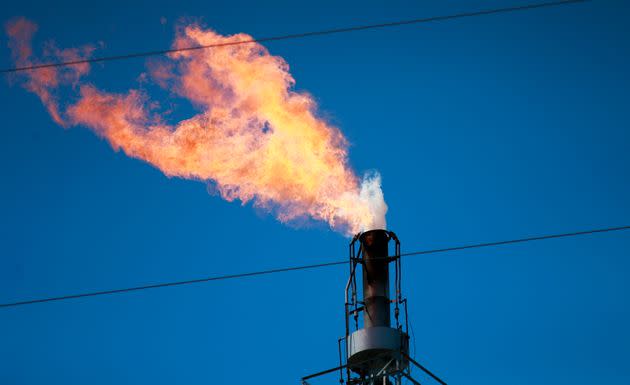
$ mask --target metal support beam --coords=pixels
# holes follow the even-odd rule
[[[304,382],[305,384],[306,380],[316,377],[333,372],[340,370],[346,367],[346,365],[342,365],[331,369],[326,370],[313,374],[306,376],[301,379],[303,384]]]
[[[446,383],[418,362],[414,360],[405,353],[401,352],[402,356],[410,362],[430,376],[442,385],[447,385]]]
[[[415,385],[421,385],[421,383],[414,379],[408,374],[403,372],[402,375]]]

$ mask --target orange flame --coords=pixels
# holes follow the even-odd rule
[[[191,101],[199,110],[198,114],[175,124],[164,123],[163,117],[155,113],[147,96],[141,91],[131,90],[125,94],[107,93],[79,80],[90,71],[88,64],[26,72],[25,87],[38,95],[56,122],[63,125],[85,125],[109,141],[114,149],[123,151],[129,156],[149,162],[167,175],[214,183],[221,196],[230,201],[237,200],[273,211],[281,222],[290,222],[307,217],[328,222],[333,229],[349,234],[368,229],[385,227],[386,206],[380,186],[380,176],[374,172],[360,181],[347,163],[347,141],[339,130],[317,116],[317,105],[309,94],[292,91],[295,81],[289,72],[287,63],[280,57],[270,55],[266,48],[256,42],[198,51],[182,51],[170,54],[165,61],[149,63],[150,75],[156,83]],[[32,57],[31,40],[37,26],[23,18],[7,24],[10,46],[17,64],[23,66],[37,63]],[[173,44],[173,48],[226,43],[252,39],[248,34],[223,36],[195,24],[179,28]],[[78,101],[66,105],[62,114],[54,91],[62,84],[79,85]],[[88,46],[78,49],[64,50],[52,49],[49,55],[65,60],[89,56],[94,48]]]

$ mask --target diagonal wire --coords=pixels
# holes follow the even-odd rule
[[[466,245],[446,248],[421,251],[402,253],[401,256],[409,256],[449,252],[476,248],[480,248],[505,245],[519,243],[559,238],[572,237],[584,235],[608,232],[616,231],[629,230],[630,226],[621,226],[619,227],[615,227],[582,231],[568,233],[537,236],[532,237],[501,241]]]
[[[93,292],[70,295],[64,296],[30,300],[4,304],[0,304],[0,308],[5,307],[9,307],[64,300],[80,298],[114,294],[130,292],[142,290],[184,285],[223,280],[234,279],[283,272],[311,269],[343,264],[348,261],[340,261],[338,262],[323,263],[310,265],[282,268],[260,271],[236,274],[224,275],[209,277],[184,281],[170,282],[146,285],[127,288]]]
[[[83,293],[56,297],[52,297],[29,300],[0,304],[0,308],[13,307],[41,303],[81,298],[115,294],[151,289],[200,283],[249,277],[284,272],[314,269],[324,267],[346,264],[347,260],[337,261],[307,265],[273,269],[238,274],[224,275],[182,281],[153,284],[120,289]],[[443,253],[476,248],[482,248],[553,239],[582,236],[592,234],[630,230],[630,226],[619,226],[566,233],[545,235],[486,243],[479,243],[446,248],[425,250],[401,254],[401,256],[410,256]]]
[[[586,2],[591,0],[566,0],[549,2],[529,4],[517,6],[459,13],[454,14],[403,20],[385,23],[364,25],[307,32],[243,40],[232,42],[194,46],[172,49],[156,50],[93,58],[59,62],[54,62],[20,67],[0,69],[0,73],[11,73],[55,67],[68,66],[88,63],[105,62],[163,55],[178,52],[199,50],[244,44],[268,42],[337,34],[351,32],[395,27],[409,25],[442,21],[472,17],[545,8]]]

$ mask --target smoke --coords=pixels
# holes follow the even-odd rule
[[[381,177],[379,173],[374,171],[366,175],[361,183],[360,198],[363,203],[369,207],[369,210],[372,214],[372,222],[364,225],[362,230],[377,229],[386,229],[386,222],[385,218],[388,207],[387,206],[384,199],[384,195],[381,186]]]
[[[374,228],[385,228],[386,206],[381,188],[381,177],[376,171],[359,179],[348,164],[347,141],[340,130],[319,117],[316,103],[308,93],[294,91],[295,81],[290,73],[288,64],[280,57],[271,55],[261,44],[249,43],[204,50],[174,52],[162,60],[148,62],[148,79],[193,104],[198,113],[182,121],[169,123],[165,114],[158,111],[156,102],[143,91],[132,89],[125,93],[106,92],[83,80],[90,70],[88,63],[77,65],[22,72],[23,86],[41,99],[54,121],[63,126],[85,125],[110,143],[113,148],[155,166],[168,176],[208,182],[226,200],[252,204],[271,212],[282,222],[293,222],[307,218],[326,222],[334,229],[347,235]],[[5,25],[15,65],[26,66],[57,60],[67,61],[90,57],[95,47],[91,46],[61,50],[50,43],[43,53],[44,60],[34,58],[31,41],[38,27],[26,19],[17,19]],[[195,24],[178,26],[172,48],[229,43],[252,39],[248,34],[224,36]],[[58,92],[61,86],[69,86],[77,95],[60,103]]]

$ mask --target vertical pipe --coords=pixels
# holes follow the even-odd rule
[[[363,298],[365,311],[364,314],[364,328],[379,326],[391,327],[390,315],[389,278],[389,269],[388,250],[389,234],[384,230],[371,230],[361,234],[360,240],[363,251]]]

